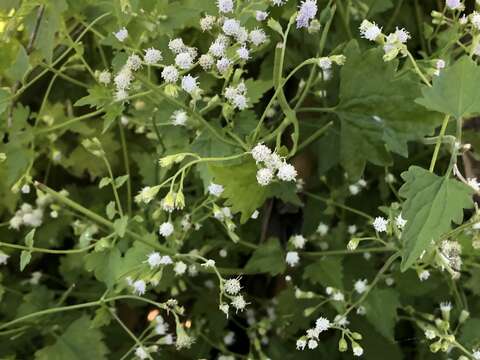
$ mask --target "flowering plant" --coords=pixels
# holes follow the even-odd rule
[[[480,139],[477,133],[479,109],[480,1],[302,0],[129,0],[113,1],[32,0],[1,2],[0,129],[3,141],[0,146],[0,359],[342,359],[362,356],[368,359],[480,359],[480,213],[477,206]]]

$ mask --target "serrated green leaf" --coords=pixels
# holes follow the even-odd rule
[[[39,350],[35,354],[35,360],[93,360],[91,359],[102,360],[107,359],[106,355],[109,351],[103,341],[103,335],[100,330],[92,327],[92,323],[87,316],[82,316],[69,325],[63,334],[57,338],[56,342],[52,345]]]
[[[108,288],[112,288],[119,279],[119,277],[122,273],[122,260],[120,252],[115,246],[112,250],[90,253],[85,256],[85,267],[87,271],[94,272],[95,277],[106,284]]]
[[[400,307],[399,295],[394,289],[384,289],[374,288],[368,296],[364,304],[366,311],[366,316],[369,322],[384,336],[391,341],[394,342],[394,332],[397,316],[397,308]]]
[[[23,271],[28,264],[30,263],[32,255],[31,256],[31,251],[23,250],[22,251],[20,257],[20,271]]]
[[[253,271],[265,273],[269,273],[274,276],[275,275],[283,273],[286,269],[286,265],[284,257],[285,255],[283,250],[278,239],[276,238],[270,238],[266,243],[262,244],[254,251],[252,256],[249,260],[245,267],[245,271]]]
[[[310,280],[313,284],[320,284],[325,287],[330,286],[339,289],[343,289],[343,274],[342,257],[326,257],[315,262],[307,266],[304,271],[303,278]]]
[[[422,90],[423,97],[417,99],[416,102],[432,110],[451,115],[457,118],[469,117],[480,112],[480,93],[478,90],[478,84],[480,81],[480,68],[469,56],[464,56],[453,65],[441,71],[439,76],[434,78],[432,87],[424,87]]]
[[[247,88],[247,93],[249,100],[249,104],[253,105],[257,103],[263,96],[263,95],[273,87],[273,82],[270,80],[258,80],[248,79],[245,81],[245,85]]]
[[[383,61],[383,50],[379,48],[372,49],[365,52],[361,52],[357,43],[353,40],[347,46],[344,52],[347,60],[340,73],[341,78],[339,96],[340,100],[335,109],[336,114],[341,118],[340,151],[341,163],[353,178],[357,178],[361,175],[367,161],[380,166],[391,164],[391,157],[387,151],[396,151],[405,156],[407,141],[421,138],[426,135],[431,133],[441,121],[441,117],[435,113],[427,111],[420,106],[414,105],[414,101],[420,94],[420,82],[409,73],[398,74],[397,70],[398,60],[387,62]]]
[[[402,215],[407,221],[402,237],[404,244],[402,259],[402,271],[408,269],[429,246],[432,241],[437,241],[441,235],[451,229],[451,223],[461,224],[463,217],[463,209],[473,207],[472,197],[473,190],[459,181],[445,177],[440,177],[417,166],[411,166],[408,171],[401,174],[406,183],[399,190],[399,195],[406,199],[403,206]]]
[[[226,203],[231,207],[232,212],[236,213],[241,212],[241,222],[244,223],[248,220],[255,210],[263,204],[269,195],[268,187],[260,186],[256,179],[257,166],[254,161],[248,161],[242,164],[227,167],[211,166],[208,167],[213,175],[215,182],[224,186],[224,191],[221,196],[227,199]]]

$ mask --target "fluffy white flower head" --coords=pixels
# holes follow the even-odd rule
[[[376,231],[381,233],[382,232],[386,232],[388,223],[388,220],[382,217],[376,217],[373,222],[373,226],[375,230]]]
[[[212,195],[218,197],[223,193],[224,189],[224,188],[222,185],[213,183],[210,183],[209,187],[208,185],[208,192]]]
[[[217,0],[217,4],[218,10],[220,13],[228,13],[232,12],[234,7],[234,3],[233,0]]]
[[[297,265],[298,264],[300,259],[299,256],[298,252],[294,251],[289,251],[291,252],[287,252],[285,260],[289,266],[293,267]]]
[[[261,143],[259,143],[252,149],[251,153],[253,158],[257,163],[260,162],[266,161],[272,153],[270,149],[265,145]]]
[[[161,74],[162,78],[168,83],[174,83],[178,80],[179,74],[179,73],[175,66],[169,65],[170,66],[165,66]]]
[[[188,52],[180,52],[175,58],[175,62],[177,66],[181,69],[186,70],[192,67],[193,63],[193,59],[190,53]]]
[[[182,80],[181,85],[183,90],[190,94],[194,92],[194,91],[198,89],[197,78],[190,75],[186,75],[182,77]]]
[[[187,121],[188,121],[188,117],[187,113],[183,110],[175,110],[170,118],[171,120],[172,125],[177,126],[185,126]]]
[[[236,295],[240,292],[241,288],[241,285],[239,279],[233,278],[234,279],[229,279],[225,281],[224,286],[224,288],[227,294],[232,295]]]
[[[360,31],[361,37],[371,41],[375,41],[380,34],[381,36],[382,30],[382,29],[375,24],[375,22],[372,23],[367,20],[363,20],[363,21],[360,26]]]
[[[114,35],[117,39],[117,40],[121,42],[125,41],[128,36],[128,30],[124,27],[118,30],[118,31],[114,33]]]
[[[159,228],[159,234],[164,237],[167,237],[173,234],[174,230],[173,224],[169,222],[165,222],[161,224]]]
[[[161,59],[162,61],[162,56],[161,51],[152,47],[145,50],[144,61],[147,65],[150,65],[158,63]]]
[[[262,168],[257,171],[256,177],[257,181],[261,186],[265,186],[269,185],[272,181],[274,177],[274,175],[273,171],[269,168]]]
[[[280,180],[285,181],[295,181],[297,174],[297,172],[293,165],[292,165],[285,162],[278,168],[278,173],[277,175]]]

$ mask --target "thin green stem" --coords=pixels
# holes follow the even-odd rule
[[[121,123],[119,122],[118,124],[120,135],[122,149],[122,153],[123,157],[125,170],[128,177],[127,180],[127,210],[130,217],[132,213],[132,193],[131,176],[129,160],[128,153],[127,144],[125,136],[125,132],[123,127]]]
[[[390,267],[401,255],[400,252],[397,252],[387,259],[387,260],[377,274],[372,282],[367,289],[358,300],[351,305],[347,309],[343,315],[345,317],[354,309],[363,303],[373,289],[380,280],[382,276]]]
[[[109,162],[106,156],[102,156],[102,157],[106,166],[111,182],[111,185],[112,189],[115,199],[120,216],[123,217],[124,215],[122,206],[119,195],[117,189],[114,176]]]
[[[444,118],[440,132],[437,140],[432,158],[430,164],[429,171],[433,173],[434,169],[437,159],[441,145],[449,120],[450,116],[448,115],[447,114]]]
[[[343,204],[338,203],[330,199],[319,196],[319,195],[308,192],[304,192],[304,194],[313,198],[321,201],[329,205],[335,206],[351,212],[361,216],[371,221],[373,221],[373,217],[368,214],[356,209],[350,207]]]
[[[300,151],[315,141],[320,137],[333,125],[333,121],[331,121],[319,129],[318,129],[298,146],[298,151]]]
[[[15,248],[13,249],[25,250],[33,252],[43,253],[56,254],[69,254],[82,253],[87,251],[95,247],[95,244],[92,244],[86,247],[75,249],[64,250],[54,249],[41,248],[31,247],[22,246],[22,245],[0,242],[0,247]]]
[[[143,347],[143,345],[140,341],[123,322],[117,315],[116,313],[109,308],[108,309],[108,310],[111,315],[123,329],[134,341],[138,347]],[[147,356],[150,360],[154,360],[153,359],[148,352],[149,351],[145,351],[145,352]]]

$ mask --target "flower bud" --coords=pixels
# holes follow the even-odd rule
[[[344,352],[348,350],[348,344],[346,340],[343,337],[339,340],[338,347],[339,352]]]
[[[459,317],[459,322],[460,324],[465,322],[470,316],[470,313],[466,310],[462,310]]]

